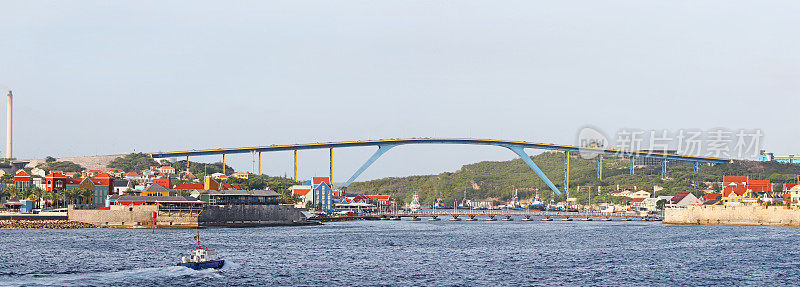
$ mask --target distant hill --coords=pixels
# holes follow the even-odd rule
[[[668,163],[667,180],[660,180],[660,166],[637,166],[635,175],[629,175],[630,159],[604,157],[603,181],[597,180],[596,159],[583,159],[574,155],[570,160],[570,197],[577,197],[580,202],[586,203],[589,195],[587,191],[576,192],[576,186],[600,186],[602,191],[598,194],[595,188],[592,194],[592,202],[619,201],[608,196],[609,191],[616,190],[616,186],[663,187],[656,195],[673,195],[680,191],[694,191],[692,184],[696,181],[703,190],[708,186],[703,183],[720,182],[725,175],[746,175],[756,179],[769,179],[776,183],[795,182],[800,171],[800,166],[769,162],[739,161],[729,164],[701,165],[699,174],[693,171],[693,165],[688,163]],[[448,205],[463,198],[465,190],[468,199],[490,199],[504,201],[509,200],[513,195],[514,187],[518,188],[520,200],[531,199],[538,189],[542,198],[549,200],[552,196],[552,192],[521,159],[506,161],[487,161],[466,165],[454,172],[447,172],[436,175],[393,177],[354,183],[348,188],[347,193],[391,194],[407,202],[416,190],[424,204],[429,204],[435,198],[442,198]],[[563,153],[546,152],[532,157],[532,158],[560,190],[563,190]],[[559,196],[556,200],[563,200],[565,196]]]

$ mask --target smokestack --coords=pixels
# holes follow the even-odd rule
[[[11,159],[12,157],[12,93],[10,89],[7,96],[7,116],[6,139],[6,158]]]

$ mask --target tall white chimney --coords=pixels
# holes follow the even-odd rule
[[[9,90],[7,97],[7,116],[6,139],[6,158],[11,159],[12,157],[12,92]]]

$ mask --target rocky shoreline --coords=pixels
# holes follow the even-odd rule
[[[92,224],[73,221],[65,220],[0,220],[0,229],[66,229],[89,228],[96,228],[97,226]]]

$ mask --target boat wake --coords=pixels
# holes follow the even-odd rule
[[[220,270],[211,269],[199,270],[194,270],[186,267],[176,266],[145,268],[107,272],[74,273],[70,274],[31,274],[20,276],[0,276],[0,285],[5,286],[74,286],[78,285],[83,286],[89,285],[96,286],[106,286],[117,285],[122,282],[126,283],[143,282],[161,282],[179,278],[207,279],[212,278],[222,278],[224,270],[236,269],[241,266],[233,262],[227,262]]]

